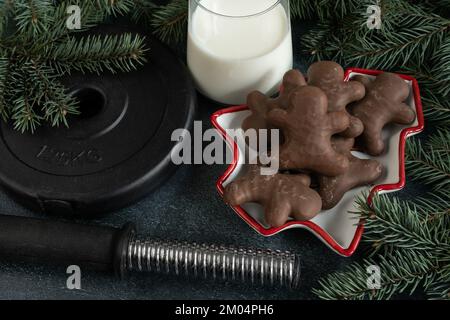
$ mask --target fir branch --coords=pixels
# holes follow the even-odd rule
[[[359,217],[365,220],[365,230],[364,241],[372,245],[373,254],[372,258],[364,260],[363,264],[355,263],[342,272],[331,274],[325,279],[319,282],[319,288],[312,291],[322,299],[388,299],[407,290],[411,294],[419,287],[423,288],[430,298],[448,298],[448,292],[450,285],[450,241],[448,225],[448,216],[450,205],[450,192],[443,190],[430,197],[421,199],[414,202],[403,201],[387,196],[375,196],[372,206],[368,206],[365,195],[358,199]],[[368,277],[367,266],[377,265],[381,272],[381,285],[379,289],[369,289],[367,282]]]
[[[425,55],[425,61],[423,62],[412,59],[407,66],[400,68],[401,72],[405,72],[411,75],[417,79],[420,85],[425,116],[428,121],[439,126],[447,127],[450,126],[450,101],[446,98],[450,93],[450,36],[447,35],[440,44],[430,45]]]
[[[445,96],[443,97],[450,95],[450,37],[447,33],[447,35],[441,46],[436,49],[431,57],[432,65],[431,73],[433,74],[435,81],[430,87],[430,90],[434,90],[438,94]],[[448,30],[450,31],[450,27]]]
[[[430,53],[425,54],[427,61],[410,61],[407,66],[401,68],[404,72],[412,75],[419,81],[422,91],[441,97],[447,97],[450,93],[450,36],[446,36],[440,45],[434,46],[430,46]]]
[[[372,35],[388,33],[394,30],[396,25],[398,24],[399,16],[410,15],[416,16],[420,15],[427,16],[427,14],[415,7],[410,6],[408,2],[403,0],[388,0],[378,1],[381,7],[382,21],[382,30],[370,30],[367,26],[368,15],[367,8],[375,3],[370,0],[358,1],[358,5],[351,4],[347,7],[353,10],[345,10],[332,14],[333,10],[325,9],[321,6],[321,2],[315,5],[315,11],[319,12],[319,16],[324,16],[323,10],[330,11],[331,18],[318,18],[322,21],[315,27],[302,37],[307,53],[311,54],[311,62],[317,60],[335,60],[339,61],[343,64],[348,64],[348,48],[353,44],[367,38],[371,39]],[[328,3],[328,7],[334,8],[331,3]],[[336,6],[340,3],[336,1]]]
[[[27,76],[29,75],[16,67],[20,65],[27,69],[31,66],[29,62],[19,61],[17,63],[11,66],[9,74],[13,84],[11,84],[9,88],[11,99],[12,108],[10,118],[14,121],[13,128],[22,132],[29,131],[34,132],[36,128],[41,123],[42,117],[36,113],[34,102],[35,102],[36,97],[33,96],[34,88],[32,87],[37,84]]]
[[[365,35],[372,36],[376,34],[389,35],[389,33],[396,32],[399,26],[400,26],[411,20],[420,20],[429,17],[429,11],[424,10],[424,8],[420,6],[411,4],[410,0],[381,0],[377,2],[381,10],[381,29],[374,29],[372,30],[367,27],[367,20],[370,14],[366,12],[364,15],[351,15],[352,19],[354,19],[354,26],[360,35]],[[363,0],[361,3],[360,11],[362,11],[371,5],[376,4],[371,0]]]
[[[154,29],[154,33],[162,40],[167,42],[172,41],[181,41],[185,38],[188,18],[188,0],[174,0],[167,5],[159,7],[160,8],[155,9],[152,15],[152,20],[151,24]]]
[[[92,4],[96,7],[97,10],[105,12],[108,15],[116,16],[120,15],[124,15],[130,12],[134,7],[134,1],[132,0],[90,0]]]
[[[425,197],[421,197],[417,198],[414,202],[416,206],[417,211],[421,216],[422,221],[429,223],[434,228],[442,228],[448,232],[448,228],[450,221],[450,190],[438,190],[430,194]]]
[[[23,132],[28,130],[33,132],[41,123],[46,122],[53,126],[67,125],[67,115],[77,113],[77,102],[68,94],[58,78],[73,71],[92,72],[99,73],[105,70],[113,72],[134,70],[145,61],[144,37],[128,34],[105,36],[72,36],[73,31],[66,28],[67,10],[68,5],[79,5],[82,11],[82,32],[101,23],[108,17],[128,13],[134,8],[135,0],[83,0],[49,1],[10,0],[0,2],[0,8],[8,8],[8,14],[2,12],[0,23],[4,31],[6,27],[9,31],[0,33],[0,90],[0,113],[4,119],[11,117],[15,129]],[[9,60],[7,64],[9,72],[4,72],[3,59]]]
[[[27,96],[22,96],[13,101],[13,106],[11,119],[14,120],[14,128],[24,133],[26,131],[34,132],[37,126],[39,126],[42,118],[34,111],[32,103],[29,100]]]
[[[450,300],[450,257],[448,252],[447,255],[441,258],[440,261],[442,268],[436,281],[427,288],[427,293],[431,299],[443,299]]]
[[[313,292],[322,299],[333,300],[358,300],[371,299],[376,300],[389,299],[396,295],[404,292],[413,293],[420,286],[427,291],[431,289],[434,293],[436,289],[433,285],[441,284],[442,279],[441,275],[446,267],[441,266],[439,260],[425,252],[407,251],[400,250],[379,257],[379,261],[372,259],[365,259],[362,264],[356,263],[352,265],[342,272],[332,274],[323,280],[319,281],[320,289],[314,289]],[[381,276],[380,289],[373,289],[369,287],[367,281],[369,277],[368,267],[376,265],[380,268]]]
[[[355,11],[361,5],[361,0],[291,0],[290,3],[291,18],[310,19],[317,18],[322,22],[332,17],[341,19],[351,12]],[[367,6],[363,8],[366,10]]]
[[[76,71],[98,73],[108,70],[113,73],[119,71],[128,72],[135,69],[145,62],[144,38],[127,33],[119,36],[88,36],[77,38],[71,37],[65,42],[55,47],[52,47],[45,57],[50,65],[60,74],[70,73],[72,71]]]
[[[438,16],[431,15],[418,20],[413,16],[405,18],[396,32],[385,33],[382,35],[375,34],[371,37],[367,38],[361,37],[355,42],[350,43],[346,49],[349,63],[367,68],[377,68],[385,70],[389,70],[398,65],[402,65],[414,58],[422,64],[427,48],[434,43],[439,43],[450,29],[450,20],[445,20]]]
[[[342,18],[334,19],[328,19],[325,23],[320,23],[303,37],[304,50],[311,54],[311,60],[321,60],[325,59],[336,60],[345,65],[349,65],[389,70],[394,71],[398,66],[402,66],[411,59],[415,61],[415,65],[423,63],[426,56],[425,52],[431,47],[439,47],[450,29],[450,20],[441,17],[424,11],[421,7],[413,6],[402,0],[386,0],[381,2],[382,10],[382,30],[370,30],[366,25],[367,17],[365,13],[368,3],[363,1],[357,9]],[[444,54],[444,60],[448,54]]]
[[[442,130],[436,130],[438,131],[431,136],[430,137],[428,143],[433,149],[436,152],[442,153],[443,157],[446,154],[450,154],[450,130],[446,130],[440,129]]]
[[[428,294],[430,300],[450,300],[450,285],[449,281],[450,277],[448,276],[450,272],[449,273],[448,267],[443,270],[443,275],[441,276],[442,280],[442,282],[441,283],[431,284],[428,289],[427,292],[427,296]]]
[[[66,89],[63,85],[55,80],[50,80],[47,86],[49,89],[46,96],[47,98],[42,106],[42,110],[44,114],[43,118],[50,123],[52,127],[57,127],[61,124],[65,125],[66,127],[70,127],[66,118],[70,115],[77,115],[80,113],[78,109],[78,101],[73,97],[67,94]]]
[[[49,32],[45,37],[45,41],[46,43],[41,46],[45,46],[59,39],[64,35],[66,35],[72,32],[83,32],[106,20],[108,9],[104,8],[102,9],[97,7],[95,1],[71,0],[66,1],[61,1],[58,6],[54,10],[54,20]],[[67,30],[66,24],[68,16],[67,13],[67,8],[71,5],[78,5],[82,11],[81,29],[77,30]]]
[[[321,0],[315,7],[315,11],[317,12],[318,16],[322,21],[331,17],[342,19],[349,13],[354,11],[360,6],[361,2],[360,0]],[[367,7],[363,8],[366,9]]]
[[[47,42],[55,41],[64,35],[74,32],[84,31],[105,21],[108,17],[128,14],[134,8],[135,0],[76,0],[52,1],[48,0],[42,1],[16,0],[8,0],[8,2],[14,3],[14,17],[15,23],[12,36],[14,37],[18,35],[26,39],[36,40],[36,36],[38,36]],[[66,28],[67,14],[67,8],[72,5],[76,5],[80,7],[82,15],[81,29],[77,30],[69,30]]]
[[[436,219],[439,209],[433,208],[429,205],[427,209],[435,209],[430,211],[419,211],[416,205],[407,201],[401,201],[395,197],[391,198],[387,197],[375,197],[372,206],[368,205],[365,197],[361,197],[357,200],[358,210],[358,214],[360,218],[366,221],[364,242],[372,244],[373,254],[377,253],[382,249],[384,253],[390,251],[403,249],[428,252],[434,252],[435,254],[450,253],[450,242],[448,226],[444,224],[429,223],[432,219]]]
[[[27,34],[32,37],[49,31],[48,26],[53,20],[53,7],[51,1],[45,0],[41,0],[37,1],[33,0],[16,0],[14,7],[14,20],[19,32],[23,34]]]
[[[450,126],[450,100],[446,99],[443,97],[437,96],[432,92],[423,87],[422,93],[423,92],[421,99],[422,99],[423,109],[425,117],[428,122],[432,122],[436,124],[445,128]]]
[[[422,144],[418,139],[411,139],[407,145],[406,151],[407,169],[408,174],[412,180],[420,181],[425,184],[433,186],[435,190],[450,188],[450,153],[444,153],[439,150],[436,150],[436,144],[432,145],[428,144],[424,146]],[[445,142],[441,140],[441,146],[445,148]],[[439,140],[443,138],[435,135],[435,139]]]
[[[151,22],[153,15],[154,10],[159,7],[150,0],[134,0],[134,4],[135,8],[136,9],[131,12],[131,19],[135,22],[139,24],[141,24],[147,27],[151,27]]]
[[[36,93],[33,95],[38,99],[34,101],[34,105],[41,105],[41,109],[43,113],[43,119],[49,122],[53,126],[59,126],[61,123],[68,127],[67,116],[79,114],[78,107],[78,101],[73,97],[67,93],[65,88],[56,78],[52,69],[42,64],[39,64],[35,61],[31,60],[31,67],[33,71],[30,75],[31,80],[37,83]]]
[[[49,21],[48,32],[39,36],[44,40],[40,45],[41,48],[47,46],[60,39],[64,36],[72,33],[83,32],[88,30],[107,20],[108,17],[128,14],[134,7],[134,0],[65,0],[59,2],[57,6],[54,6],[53,17],[54,15],[53,21]],[[76,5],[80,7],[82,15],[81,28],[79,29],[71,30],[67,29],[66,24],[68,16],[67,13],[67,8],[72,5]]]
[[[305,19],[309,19],[313,18],[317,16],[318,1],[316,0],[293,0],[291,1],[290,2],[290,7],[291,17],[296,18]]]

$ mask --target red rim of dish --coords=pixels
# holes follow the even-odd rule
[[[344,248],[337,243],[326,231],[316,224],[310,221],[290,221],[280,227],[274,228],[266,228],[253,218],[240,206],[232,206],[233,210],[248,224],[259,233],[265,236],[271,236],[294,226],[302,226],[308,228],[324,241],[332,248],[340,254],[347,257],[351,256],[355,251],[358,246],[362,236],[364,227],[364,221],[360,220],[352,241],[348,248]],[[405,80],[411,81],[413,90],[418,125],[413,127],[406,128],[400,132],[399,155],[399,172],[400,178],[398,183],[377,185],[372,188],[367,199],[368,204],[370,205],[374,196],[378,193],[403,189],[406,183],[405,162],[405,151],[406,139],[411,135],[423,131],[424,127],[424,119],[419,87],[417,80],[411,76],[400,74],[396,74]],[[211,121],[213,125],[220,133],[226,142],[230,145],[233,150],[233,161],[224,173],[218,180],[216,184],[217,189],[220,195],[223,196],[224,190],[223,183],[236,168],[238,161],[238,147],[235,141],[227,135],[225,131],[218,123],[217,119],[222,115],[241,111],[249,109],[246,105],[240,105],[219,110],[211,116]],[[385,71],[351,68],[346,70],[344,80],[348,81],[351,73],[359,73],[373,76],[377,76]]]

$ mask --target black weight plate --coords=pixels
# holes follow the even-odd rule
[[[191,128],[195,112],[195,91],[186,67],[171,51],[157,40],[146,34],[149,51],[147,65],[131,73],[92,75],[75,74],[64,79],[64,84],[79,98],[81,115],[69,117],[69,127],[52,128],[46,125],[37,129],[34,134],[17,132],[8,125],[2,124],[0,130],[0,182],[7,190],[24,204],[48,213],[67,214],[87,214],[107,212],[127,205],[147,194],[167,179],[176,167],[171,163],[170,154],[175,144],[171,140],[172,131],[179,128]],[[102,34],[135,31],[124,27],[104,26],[94,32]]]

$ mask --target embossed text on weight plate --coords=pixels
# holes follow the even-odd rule
[[[84,165],[100,163],[103,159],[100,151],[94,148],[86,149],[79,151],[64,150],[53,148],[47,145],[43,145],[40,150],[36,155],[36,158],[47,163],[52,165],[65,166],[84,166]]]

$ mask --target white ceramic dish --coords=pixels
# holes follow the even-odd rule
[[[359,244],[363,231],[363,223],[357,220],[351,212],[356,210],[356,199],[364,191],[368,192],[369,196],[367,200],[370,203],[373,196],[377,193],[394,192],[403,188],[406,184],[404,157],[406,138],[422,131],[424,127],[424,122],[418,82],[413,78],[405,75],[400,75],[408,84],[411,92],[406,102],[415,111],[417,116],[415,122],[408,126],[390,125],[385,128],[383,133],[387,144],[387,152],[381,156],[374,158],[383,164],[385,169],[384,174],[374,185],[358,188],[347,192],[342,200],[333,209],[319,213],[315,218],[309,221],[299,221],[291,220],[281,227],[273,228],[266,225],[263,218],[263,209],[259,204],[251,203],[240,206],[233,207],[234,211],[255,230],[265,236],[270,236],[291,228],[306,228],[312,232],[333,250],[344,256],[351,256]],[[217,189],[222,196],[224,187],[245,172],[245,165],[242,160],[246,146],[227,137],[225,130],[241,128],[242,121],[251,113],[246,106],[237,106],[220,110],[212,115],[211,120],[233,151],[233,162],[217,182]],[[383,71],[359,69],[347,69],[345,77],[346,82],[356,75],[362,75],[373,78]],[[370,158],[368,155],[354,151],[354,155],[361,158]]]

